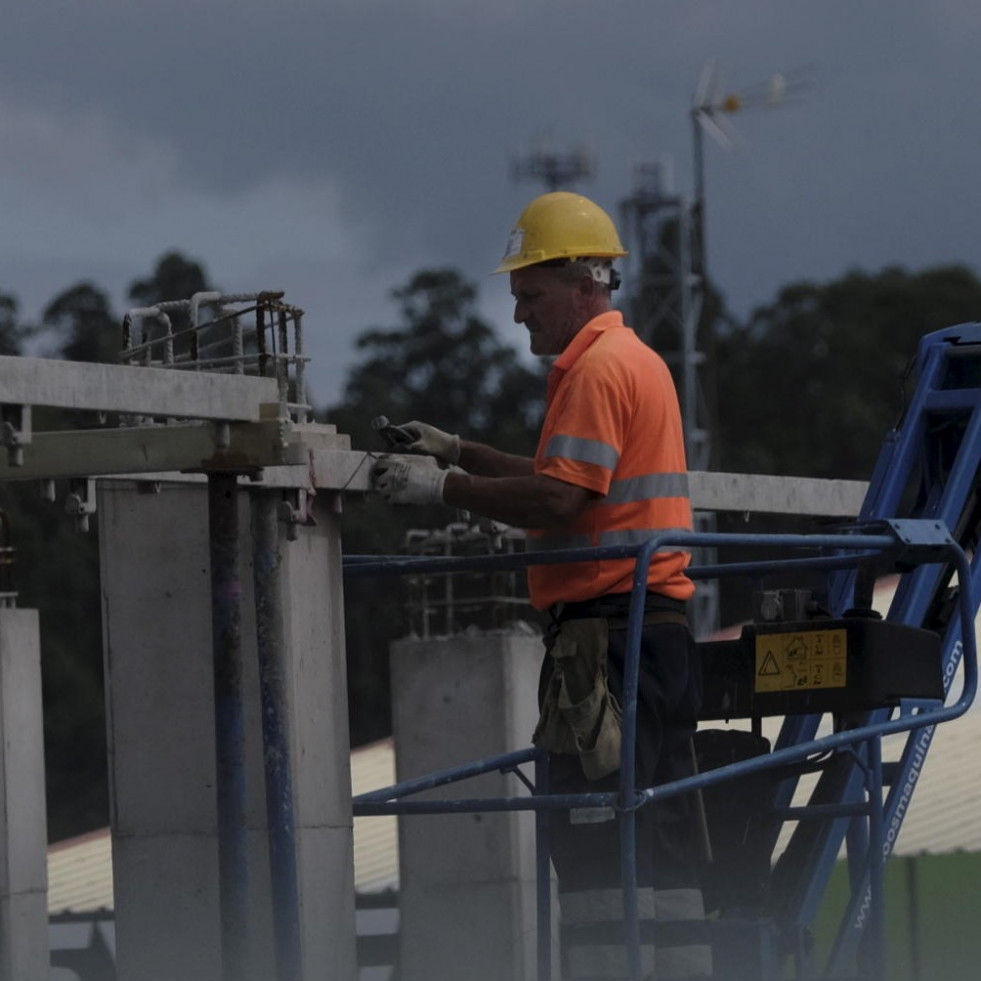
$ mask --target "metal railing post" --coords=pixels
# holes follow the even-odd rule
[[[551,981],[551,941],[552,935],[551,912],[550,819],[550,810],[542,809],[535,812],[536,847],[537,931],[537,964],[539,981]],[[536,792],[548,794],[550,789],[550,771],[548,754],[541,750],[535,759],[535,779],[534,784]]]
[[[883,806],[883,779],[881,734],[875,734],[868,741],[868,764],[867,781],[869,800],[869,883],[870,899],[868,944],[867,951],[870,977],[881,981],[885,981],[885,866],[887,855],[884,849]]]
[[[215,730],[222,971],[222,981],[240,981],[248,976],[246,955],[248,874],[246,846],[244,720],[242,689],[242,670],[237,481],[235,474],[211,473],[208,478],[209,542],[211,573]]]
[[[635,791],[636,730],[640,654],[646,593],[647,573],[654,550],[648,545],[641,549],[636,562],[628,617],[626,651],[622,689],[622,735],[619,804],[621,887],[624,916],[624,938],[630,977],[634,981],[642,981],[642,970],[640,948],[636,856],[637,851],[636,834],[637,829]]]

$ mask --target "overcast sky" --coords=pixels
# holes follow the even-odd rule
[[[811,65],[814,81],[796,105],[733,116],[740,139],[731,151],[706,143],[708,246],[712,275],[737,315],[772,299],[780,285],[802,278],[824,281],[856,266],[872,272],[895,263],[914,270],[954,261],[978,268],[981,6],[976,0],[822,0],[308,0],[11,0],[0,27],[0,290],[15,294],[30,319],[59,291],[85,278],[108,290],[122,313],[126,286],[172,247],[204,263],[216,285],[228,291],[279,289],[308,312],[314,398],[319,405],[337,400],[357,332],[396,318],[388,293],[423,266],[455,266],[479,283],[482,310],[509,343],[525,348],[523,331],[511,324],[506,279],[490,276],[516,215],[543,187],[510,178],[510,162],[547,140],[558,151],[588,145],[596,158],[597,176],[577,187],[616,214],[638,164],[671,158],[678,192],[691,193],[690,99],[706,62],[718,60],[729,92]]]

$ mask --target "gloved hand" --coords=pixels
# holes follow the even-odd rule
[[[371,471],[373,487],[391,504],[430,504],[443,502],[443,487],[448,471],[439,468],[432,458],[412,460],[387,455],[378,459]]]
[[[455,464],[459,462],[460,454],[460,436],[447,433],[435,427],[420,421],[411,421],[397,427],[411,437],[411,441],[400,447],[400,451],[430,456],[448,464]]]

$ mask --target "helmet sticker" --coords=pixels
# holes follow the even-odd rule
[[[506,259],[520,255],[522,253],[525,234],[525,229],[521,227],[516,227],[511,232],[509,236],[505,253],[503,258]]]

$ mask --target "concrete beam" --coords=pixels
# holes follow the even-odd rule
[[[322,437],[334,428],[310,424],[288,427],[289,436],[270,421],[254,431],[241,430],[234,433],[235,447],[222,447],[211,429],[183,430],[176,436],[165,427],[134,431],[86,431],[67,434],[34,434],[35,450],[25,454],[25,466],[19,469],[0,462],[0,479],[26,479],[51,476],[154,473],[234,464],[241,455],[243,469],[309,463],[310,475],[318,488],[356,492],[369,492],[371,462],[377,453],[350,450],[348,442],[325,444]],[[4,404],[115,412],[142,416],[258,423],[270,419],[269,407],[279,404],[279,389],[276,379],[178,370],[0,356],[0,401]],[[760,475],[693,472],[690,476],[692,503],[696,510],[779,513],[841,517],[858,514],[867,486],[861,482]]]
[[[34,433],[30,443],[23,447],[21,464],[13,466],[6,455],[0,453],[0,480],[25,480],[80,476],[134,475],[140,473],[161,475],[169,472],[223,470],[251,470],[299,466],[302,474],[293,476],[287,486],[295,486],[296,476],[301,478],[298,487],[309,484],[309,458],[314,447],[348,448],[350,437],[337,435],[334,426],[296,425],[269,419],[262,422],[221,424],[200,422],[143,427],[130,427]]]
[[[723,512],[748,512],[836,517],[853,517],[858,515],[867,492],[868,484],[861,481],[734,473],[693,472],[688,475],[692,504],[696,510]]]
[[[44,406],[67,409],[116,412],[148,416],[245,421],[256,421],[263,417],[261,405],[279,402],[279,384],[272,378],[219,374],[168,369],[87,363],[0,355],[0,402],[15,405]]]
[[[689,477],[692,505],[696,510],[790,514],[838,517],[857,516],[867,491],[866,482],[783,476],[730,473],[692,472]],[[370,472],[373,459],[382,454],[353,450],[325,450],[313,453],[314,471],[318,487],[358,492],[370,492]]]
[[[225,469],[262,472],[258,478],[264,486],[364,493],[371,492],[370,469],[380,453],[351,449],[349,436],[337,434],[335,426],[315,423],[294,424],[270,420],[230,423],[227,428],[203,423],[33,434],[32,442],[23,448],[23,464],[14,466],[0,453],[0,480],[42,479],[69,476],[120,476],[159,481],[185,481],[180,472]],[[692,503],[695,510],[847,517],[858,515],[868,484],[858,481],[731,473],[693,472],[689,476]],[[182,373],[140,368],[139,375],[164,375],[170,384]],[[201,376],[217,382],[233,380],[232,376]],[[272,382],[268,379],[237,379],[241,381]],[[74,365],[83,368],[108,366]]]

